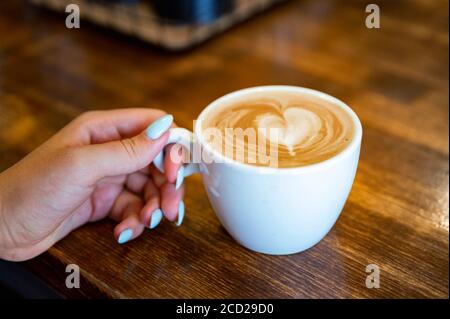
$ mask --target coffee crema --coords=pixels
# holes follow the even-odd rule
[[[353,138],[354,132],[354,122],[348,112],[339,106],[325,99],[305,93],[297,93],[281,91],[277,92],[250,93],[225,103],[213,110],[208,112],[202,122],[201,129],[206,142],[223,155],[234,160],[251,165],[279,167],[295,167],[308,165],[324,161],[336,155],[346,148]],[[217,139],[217,134],[210,134],[211,129],[220,132],[221,138]]]

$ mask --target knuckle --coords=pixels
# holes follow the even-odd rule
[[[78,116],[75,120],[75,122],[82,124],[89,122],[98,115],[99,111],[86,111]]]
[[[99,111],[87,111],[77,116],[68,126],[69,130],[73,133],[76,134],[80,134],[84,131],[86,126],[90,123],[94,121],[94,119],[98,118],[99,116]]]

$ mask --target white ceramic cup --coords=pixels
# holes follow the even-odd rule
[[[327,234],[338,218],[348,197],[356,173],[362,137],[362,126],[356,114],[343,102],[327,94],[306,88],[289,86],[264,86],[240,90],[226,95],[209,104],[201,113],[195,123],[194,133],[182,128],[171,129],[168,143],[178,143],[192,150],[195,143],[211,157],[212,161],[186,164],[184,176],[200,172],[210,202],[218,218],[224,227],[235,240],[247,248],[257,252],[279,255],[296,253],[308,249],[320,241]],[[202,122],[209,112],[228,102],[245,99],[246,95],[258,92],[270,96],[272,92],[284,91],[317,97],[333,103],[337,107],[344,109],[354,121],[354,135],[352,140],[343,151],[331,158],[316,164],[291,168],[280,168],[253,166],[235,161],[223,156],[204,141],[201,129]],[[154,163],[162,172],[162,153],[155,159]]]

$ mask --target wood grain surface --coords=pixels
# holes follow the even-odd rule
[[[303,253],[287,256],[271,256],[253,253],[238,245],[219,224],[207,199],[199,175],[187,179],[186,216],[183,226],[178,228],[166,222],[126,245],[117,245],[112,234],[114,223],[108,220],[87,225],[75,231],[44,254],[27,263],[27,267],[64,295],[73,297],[154,298],[174,297],[201,298],[282,297],[293,298],[449,298],[449,178],[448,1],[405,0],[401,1],[377,1],[381,9],[381,29],[366,29],[364,22],[366,1],[289,1],[237,27],[193,50],[175,54],[170,54],[82,22],[80,30],[65,29],[64,16],[40,10],[18,0],[0,1],[0,170],[7,168],[43,142],[77,115],[88,110],[143,106],[160,108],[173,114],[178,125],[191,129],[193,120],[208,103],[228,92],[250,86],[276,84],[306,86],[326,92],[347,102],[361,118],[364,130],[361,158],[355,182],[348,201],[336,225],[320,243]],[[64,284],[66,264],[81,266],[81,289],[67,289]],[[377,264],[381,269],[380,289],[368,289],[365,284],[367,264]]]

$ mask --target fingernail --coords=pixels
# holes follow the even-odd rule
[[[151,218],[149,228],[152,229],[156,228],[159,224],[162,219],[163,215],[162,211],[160,209],[156,209],[151,215]]]
[[[168,114],[161,117],[150,125],[146,130],[146,134],[150,139],[154,140],[158,138],[168,130],[171,126],[173,122],[173,116],[169,114]]]
[[[184,202],[182,201],[180,201],[178,209],[178,219],[176,224],[177,226],[181,226],[182,223],[184,218],[185,209]]]
[[[119,244],[123,244],[127,242],[132,238],[133,234],[133,233],[132,229],[127,229],[123,231],[122,231],[120,235],[119,234],[118,242]]]
[[[176,184],[175,186],[177,191],[179,188],[182,184],[184,180],[184,166],[181,166],[178,171],[177,173]]]

